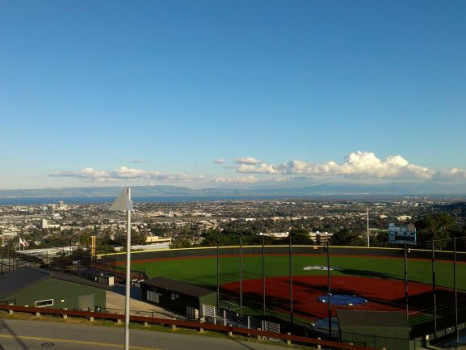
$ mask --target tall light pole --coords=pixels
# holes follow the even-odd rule
[[[240,264],[239,268],[240,278],[240,315],[242,318],[243,314],[243,252],[242,235],[242,231],[240,234],[239,240],[240,238]]]
[[[407,245],[405,240],[404,245],[404,267],[405,287],[405,294],[406,314],[406,318],[409,322],[409,301],[408,282],[408,257],[407,259],[408,254],[408,250]]]
[[[217,244],[216,251],[217,256],[216,263],[216,271],[217,291],[217,295],[216,306],[217,310],[216,311],[216,315],[220,315],[220,310],[219,312],[220,304],[220,295],[219,276],[220,272],[219,265],[219,255],[220,257],[219,250],[219,231],[217,231],[216,244]]]
[[[366,218],[366,226],[367,242],[367,247],[370,247],[370,237],[369,220],[369,207],[367,207]]]
[[[331,310],[332,304],[331,281],[331,277],[330,258],[330,254],[329,250],[330,246],[329,244],[329,240],[327,240],[326,245],[327,268],[327,294],[328,298],[327,302],[328,310],[327,308],[328,314],[328,335],[330,339],[332,336],[332,314]]]
[[[266,294],[265,275],[265,235],[262,233],[259,234],[262,236],[262,284],[263,304],[263,316],[265,316],[266,312]]]
[[[436,289],[436,279],[435,258],[435,242],[436,241],[432,240],[432,281],[433,299],[433,303],[434,321],[434,339],[438,338],[437,337],[437,310]]]
[[[292,240],[291,231],[290,229],[289,236],[289,286],[289,290],[290,310],[290,327],[292,332],[293,330],[294,317],[293,313],[294,311],[293,298],[293,281],[292,260]]]
[[[110,208],[110,210],[117,211],[127,211],[127,248],[126,271],[126,284],[125,307],[125,350],[129,350],[129,333],[130,311],[130,296],[131,274],[131,213],[134,209],[131,200],[131,192],[129,187],[123,190],[123,191],[115,201]]]
[[[458,345],[460,339],[459,335],[458,320],[458,301],[457,280],[457,271],[456,267],[457,261],[457,256],[456,243],[457,237],[453,238],[453,246],[454,252],[453,271],[454,293],[455,315],[455,325],[456,341],[456,345]]]

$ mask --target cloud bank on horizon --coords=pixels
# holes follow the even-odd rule
[[[158,181],[166,183],[171,182],[190,182],[203,179],[202,176],[195,177],[184,174],[174,174],[162,173],[158,171],[148,171],[143,169],[129,168],[125,166],[122,166],[114,170],[98,170],[88,167],[75,172],[71,171],[54,172],[49,176],[56,177],[61,177],[78,178],[85,182],[92,183],[92,182],[101,183],[110,182],[110,183],[130,181],[141,181],[143,180]]]
[[[233,160],[233,166],[226,166],[227,160],[221,158],[213,161],[214,164],[223,165],[225,170],[236,172],[230,175],[215,176],[207,174],[203,175],[175,174],[122,166],[114,170],[97,170],[90,167],[75,171],[57,171],[51,174],[52,177],[63,177],[79,179],[87,183],[122,183],[127,182],[153,185],[158,184],[166,184],[206,186],[215,186],[257,184],[272,184],[280,182],[306,181],[313,182],[343,182],[356,181],[368,184],[384,181],[407,181],[430,182],[455,181],[462,182],[466,181],[466,169],[454,168],[442,171],[435,171],[423,166],[412,164],[400,155],[392,155],[383,160],[379,158],[372,152],[357,151],[349,154],[342,163],[331,161],[323,163],[317,163],[295,160],[278,164],[270,164],[252,157],[237,158]]]

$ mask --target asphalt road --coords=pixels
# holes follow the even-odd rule
[[[55,350],[124,349],[124,327],[107,327],[56,322],[18,320],[12,319],[0,319],[0,350],[31,350],[48,349]],[[232,338],[222,338],[138,330],[130,330],[130,349],[135,350],[226,350],[276,350],[287,347],[284,345],[273,345],[239,341]]]

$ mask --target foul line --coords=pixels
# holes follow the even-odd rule
[[[84,345],[103,346],[117,348],[122,348],[123,344],[108,343],[100,342],[96,342],[76,340],[71,340],[55,338],[47,338],[28,336],[16,336],[5,334],[0,334],[0,338],[6,338],[26,340],[30,340],[48,342],[67,343],[71,343],[75,344]],[[162,350],[158,348],[140,346],[136,346],[130,345],[130,349],[147,350]]]

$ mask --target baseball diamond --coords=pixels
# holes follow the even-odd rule
[[[264,277],[262,273],[262,263],[261,246],[243,247],[242,252],[239,247],[220,247],[217,261],[217,248],[180,249],[146,252],[136,252],[132,254],[132,268],[145,271],[150,277],[168,277],[215,290],[217,286],[217,262],[219,272],[218,281],[220,292],[220,301],[238,304],[240,289],[240,274],[242,278],[242,292],[243,306],[247,312],[260,313],[263,296],[263,277],[265,281],[265,300],[268,314],[279,315],[285,320],[290,309],[290,276],[292,281],[293,311],[298,321],[311,322],[327,316],[327,305],[318,299],[327,292],[327,261],[325,248],[314,246],[292,246],[291,260],[288,254],[288,246],[265,246],[264,265]],[[367,303],[356,305],[332,305],[332,317],[338,308],[351,308],[359,310],[395,310],[406,312],[403,248],[330,247],[329,253],[330,257],[331,290],[333,294],[354,295],[366,299]],[[408,308],[412,325],[431,321],[433,309],[432,264],[430,251],[410,249],[407,262],[408,278]],[[436,253],[435,269],[436,277],[436,292],[439,322],[447,322],[453,312],[453,273],[452,252],[440,251]],[[466,304],[466,279],[460,277],[466,275],[466,254],[458,252],[456,265],[457,275],[457,285],[460,305]],[[117,265],[124,265],[124,255],[115,254],[111,256]],[[240,260],[242,268],[241,275],[239,270]],[[322,268],[308,268],[315,265]]]

